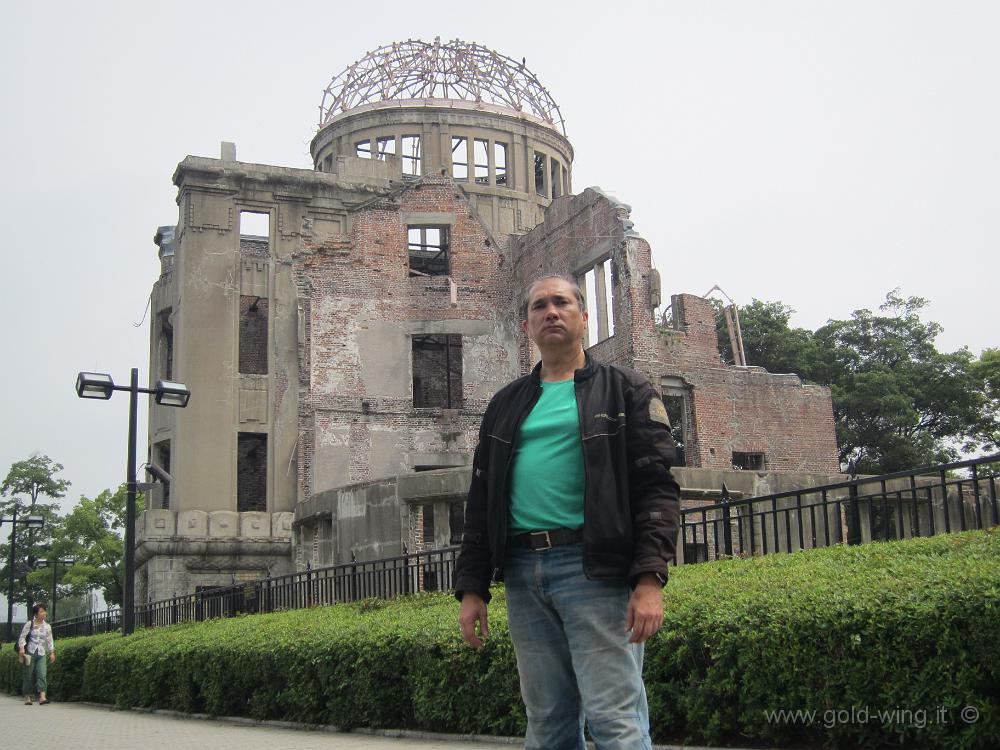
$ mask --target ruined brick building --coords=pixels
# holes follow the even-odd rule
[[[573,194],[573,152],[555,102],[525,65],[474,44],[408,41],[375,50],[337,76],[324,93],[311,170],[239,162],[233,145],[224,143],[219,159],[187,156],[174,172],[179,212],[176,225],[160,227],[156,235],[162,271],[153,288],[150,377],[185,381],[193,394],[186,410],[150,407],[149,460],[171,477],[159,486],[140,521],[137,555],[138,598],[147,600],[323,564],[393,555],[451,542],[460,531],[464,493],[480,416],[497,388],[532,367],[535,354],[518,327],[518,299],[529,280],[545,272],[571,273],[582,282],[592,320],[588,349],[595,357],[635,367],[663,391],[690,468],[679,470],[686,497],[693,502],[718,492],[720,473],[742,467],[744,493],[838,471],[830,393],[791,376],[722,364],[716,342],[714,308],[700,296],[673,296],[671,329],[657,327],[661,285],[647,242],[634,230],[628,207],[593,187]]]

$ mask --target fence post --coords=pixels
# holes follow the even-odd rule
[[[848,473],[850,475],[849,498],[849,511],[847,545],[853,545],[860,544],[862,540],[860,511],[857,481],[857,469],[853,459],[849,462]]]
[[[731,520],[730,497],[729,490],[724,482],[722,486],[721,506],[722,505],[724,553],[724,555],[731,557],[733,554]]]
[[[358,597],[357,586],[357,567],[356,563],[357,561],[356,554],[352,549],[351,556],[351,571],[350,594],[351,596],[350,601],[357,601]]]

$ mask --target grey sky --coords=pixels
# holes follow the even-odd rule
[[[861,307],[876,307],[892,287],[933,300],[926,316],[945,325],[939,347],[980,349],[1000,344],[986,307],[997,283],[1000,191],[999,4],[976,2],[770,0],[765,2],[436,3],[228,2],[63,2],[8,5],[0,54],[2,201],[0,228],[8,279],[0,304],[5,365],[0,471],[37,450],[64,464],[73,486],[67,504],[124,480],[127,396],[119,393],[108,403],[77,400],[72,387],[78,369],[104,371],[125,382],[133,365],[147,378],[149,290],[159,271],[152,237],[157,226],[177,222],[173,168],[187,154],[218,156],[220,139],[236,141],[239,160],[307,168],[323,88],[335,74],[373,48],[406,38],[476,40],[518,60],[523,56],[560,105],[575,152],[574,188],[598,185],[633,206],[635,228],[651,242],[667,295],[681,291],[701,294],[717,283],[740,304],[755,298],[784,301],[798,311],[793,323],[811,328]]]

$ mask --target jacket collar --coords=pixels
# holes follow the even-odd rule
[[[588,379],[593,376],[597,369],[597,363],[585,350],[585,362],[583,367],[575,370],[574,377],[575,382],[580,382]],[[530,375],[531,383],[536,387],[540,385],[540,371],[543,363],[540,360],[533,369]]]

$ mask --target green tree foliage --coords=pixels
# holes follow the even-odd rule
[[[756,301],[739,311],[747,362],[774,372],[789,372],[831,388],[841,463],[854,460],[859,471],[866,473],[891,472],[955,459],[960,453],[996,449],[1000,440],[997,412],[1000,405],[1000,350],[987,350],[978,361],[966,348],[950,353],[938,351],[934,342],[941,329],[939,324],[922,320],[920,314],[928,303],[921,297],[904,298],[894,289],[877,311],[857,310],[847,320],[832,320],[815,332],[789,326],[792,309],[782,303]],[[732,360],[724,322],[719,323],[720,350]]]
[[[25,576],[32,568],[35,561],[48,555],[53,536],[59,521],[58,504],[53,502],[43,502],[44,497],[55,501],[64,496],[71,483],[57,476],[63,469],[62,465],[51,460],[48,456],[36,454],[27,459],[13,463],[6,477],[0,485],[0,513],[5,518],[12,518],[16,511],[18,518],[30,516],[43,516],[46,525],[40,530],[29,530],[19,524],[14,565],[15,577],[14,602],[32,602],[46,599],[47,588],[36,584],[34,578]],[[10,543],[8,538],[0,548],[1,563],[0,576],[5,583],[9,578]]]
[[[59,582],[66,593],[78,596],[100,588],[108,604],[121,605],[124,578],[123,545],[126,511],[126,485],[122,484],[114,493],[106,489],[92,499],[83,496],[63,521],[52,548],[59,556],[74,559],[76,565],[60,570]],[[143,510],[143,498],[139,493],[136,503],[137,514]]]

